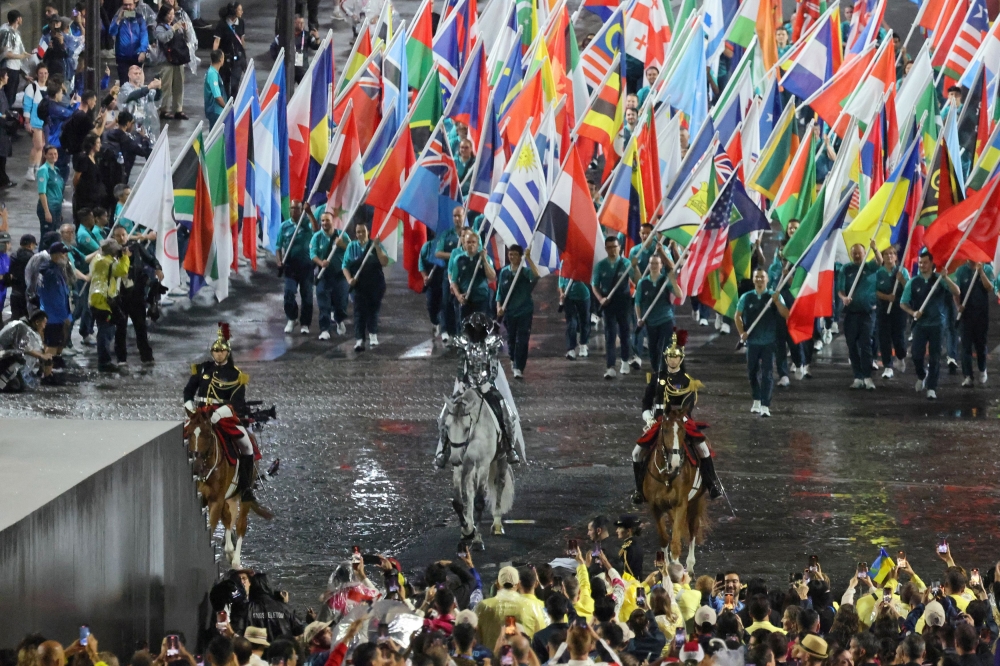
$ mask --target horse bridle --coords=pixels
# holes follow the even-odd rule
[[[215,455],[213,464],[208,473],[203,476],[198,476],[198,480],[203,483],[207,483],[208,479],[214,474],[217,469],[221,458],[220,451],[221,448],[218,436],[217,436],[213,427],[209,426],[209,432],[212,438],[213,442],[212,450]],[[191,431],[190,437],[195,438],[197,448],[197,439],[200,435],[202,427],[198,426]],[[195,447],[194,456],[200,460],[207,459],[208,453],[203,454]]]
[[[480,406],[475,418],[469,425],[467,439],[462,442],[453,442],[449,441],[450,446],[457,448],[463,448],[468,446],[470,439],[481,416],[483,407],[486,401],[480,394]],[[457,400],[452,403],[457,409],[456,419],[463,419],[466,415],[471,418],[472,414],[466,414],[464,409],[465,403],[461,400]],[[464,394],[460,397],[464,398]],[[448,415],[451,415],[450,410]]]
[[[676,468],[673,472],[669,472],[670,464],[667,457],[680,456],[680,448],[679,437],[683,435],[677,431],[682,427],[678,421],[663,419],[660,425],[661,430],[656,447],[663,457],[665,466],[661,468],[657,462],[655,452],[653,456],[653,462],[664,483],[668,484],[674,480],[679,474],[683,465],[680,460]],[[663,441],[663,429],[668,423],[672,424],[674,430],[673,434],[674,442],[672,447],[668,450]]]

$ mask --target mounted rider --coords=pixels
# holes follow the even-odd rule
[[[212,360],[191,366],[191,376],[184,390],[185,408],[190,415],[199,410],[208,411],[217,436],[224,445],[237,459],[237,469],[231,485],[226,494],[226,500],[240,492],[242,501],[257,502],[252,491],[256,480],[255,463],[261,456],[241,420],[247,413],[245,394],[250,376],[238,370],[232,359],[229,325],[220,321],[217,337],[211,347]]]
[[[468,317],[463,324],[463,333],[452,340],[452,346],[461,351],[461,363],[452,396],[459,396],[470,388],[475,388],[490,408],[497,420],[501,434],[501,447],[509,464],[519,464],[521,460],[518,449],[523,453],[524,443],[510,390],[500,368],[499,359],[502,343],[497,324],[485,314],[477,312]],[[434,463],[439,468],[443,468],[450,457],[450,443],[442,428]],[[445,423],[441,417],[439,425]]]
[[[690,449],[698,455],[700,473],[712,499],[719,497],[721,493],[711,453],[701,431],[707,424],[695,421],[691,416],[697,402],[698,390],[704,388],[703,383],[687,374],[684,364],[687,332],[682,330],[673,334],[672,343],[664,352],[665,364],[647,385],[643,400],[643,417],[647,428],[633,450],[633,464],[636,487],[632,500],[636,504],[644,503],[643,484],[650,455],[658,439],[659,427],[665,412],[677,410],[687,412],[684,419],[686,442]]]

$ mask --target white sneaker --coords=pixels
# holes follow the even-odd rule
[[[898,368],[901,374],[906,372],[906,363],[905,358],[903,359],[895,359],[897,360],[899,365]]]
[[[790,385],[790,381],[788,377],[789,376],[783,376],[779,379],[778,384],[778,386],[783,387],[787,387]]]
[[[980,375],[980,383],[984,385],[987,383],[988,379],[988,375],[986,370],[983,370]]]
[[[31,167],[29,166],[27,170],[25,178],[28,181],[34,182],[36,179],[36,171],[37,167]]]
[[[591,314],[591,323],[593,327],[597,327],[600,323],[600,319],[597,314]]]
[[[804,372],[805,366],[804,366],[797,368],[795,371],[796,379],[801,381],[804,377]]]
[[[771,415],[769,408],[769,407],[765,406],[761,406],[760,411],[760,416],[763,417],[770,417]]]
[[[852,389],[859,389],[864,387],[864,381],[861,379],[854,379],[854,380],[850,387]]]
[[[828,329],[823,332],[823,342],[827,345],[831,344],[833,336],[833,332],[832,329]]]
[[[640,370],[642,362],[640,357],[635,353],[629,362],[629,363],[633,370]]]
[[[871,378],[865,378],[863,382],[864,388],[867,390],[875,390],[876,386]]]
[[[604,378],[610,380],[616,378],[616,372],[614,368],[607,368],[604,374]]]
[[[917,393],[924,389],[924,380],[918,379],[915,382],[914,389]]]
[[[447,332],[443,332],[441,335],[441,339],[442,343],[444,346],[448,346],[450,343],[450,336]]]
[[[577,354],[575,350],[569,350],[565,355],[567,359],[571,360],[575,360],[577,356]]]
[[[89,346],[95,346],[96,344],[95,340],[93,335],[87,335],[82,337],[82,344]]]
[[[750,410],[751,413],[760,413],[762,408],[760,400],[754,400],[752,406]]]
[[[961,387],[965,388],[969,388],[973,387],[973,382],[972,377],[965,377],[961,383]],[[65,349],[64,352],[65,354]]]
[[[307,326],[302,326],[300,329],[300,333],[303,335],[307,335],[309,332],[309,327]]]
[[[789,367],[790,372],[794,373],[798,371],[798,367],[795,363],[791,363],[790,362]]]
[[[931,389],[927,389],[926,396],[928,400],[936,400],[937,396],[935,390]]]
[[[523,379],[523,374],[521,370],[514,368],[512,371],[512,376],[516,379]]]
[[[293,333],[295,324],[296,322],[293,320],[288,320],[284,329],[284,334],[289,334]]]
[[[369,335],[369,345],[372,347],[377,347],[379,344],[378,337],[377,339],[377,334],[371,333]]]
[[[722,321],[722,315],[717,313],[714,320],[714,327],[717,331],[721,329]]]
[[[817,351],[821,351],[823,347],[824,343],[823,343],[822,339],[817,339],[814,343],[814,350]]]
[[[832,336],[833,335],[839,334],[839,326],[838,322],[834,321],[831,324],[829,330]]]
[[[77,355],[77,351],[71,347],[67,347],[62,350],[61,355],[65,357],[73,357]]]
[[[731,333],[731,329],[728,323],[723,322],[721,325],[720,329],[720,333],[724,335],[727,335]]]
[[[344,322],[341,322],[336,324],[336,332],[338,336],[342,336],[346,334],[346,326]]]
[[[175,304],[175,300],[165,295],[160,297],[159,304],[162,306],[169,306]]]
[[[318,339],[321,341],[326,341],[330,340],[331,337],[329,332],[327,331],[323,331],[319,334]]]
[[[630,373],[630,368],[627,362],[623,360],[620,361],[619,374],[626,375]]]
[[[894,376],[894,371],[892,367],[888,368],[885,368],[882,373],[881,378],[886,379],[892,379]]]
[[[354,351],[364,351],[364,342],[362,339],[358,339],[355,344],[354,347]]]
[[[585,358],[589,356],[589,349],[587,344],[581,344],[578,349],[578,356],[581,358]]]
[[[181,287],[177,287],[168,291],[167,294],[168,296],[177,297],[186,297],[189,295],[187,290],[186,290]]]
[[[802,366],[801,370],[803,378],[808,379],[812,378],[810,371],[809,364],[806,364]]]
[[[708,322],[707,318],[701,318],[698,323],[699,323],[699,326],[708,326]]]

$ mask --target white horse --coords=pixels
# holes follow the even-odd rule
[[[493,518],[492,535],[504,534],[501,518],[511,508],[514,496],[514,478],[505,456],[501,449],[501,428],[496,416],[479,393],[471,388],[447,400],[441,418],[441,431],[450,446],[450,462],[453,469],[453,506],[459,518],[461,529],[460,547],[472,545],[480,549],[484,548],[481,534],[477,528],[488,500]]]

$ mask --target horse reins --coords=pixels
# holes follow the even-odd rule
[[[198,477],[200,482],[207,483],[207,481],[214,473],[218,467],[220,460],[220,447],[219,439],[215,433],[214,429],[210,424],[209,431],[213,439],[214,445],[213,449],[215,456],[213,464],[209,471],[206,475]],[[202,428],[199,427],[195,429],[200,434]],[[200,458],[200,453],[196,449],[196,453]],[[193,436],[196,433],[192,433]]]

